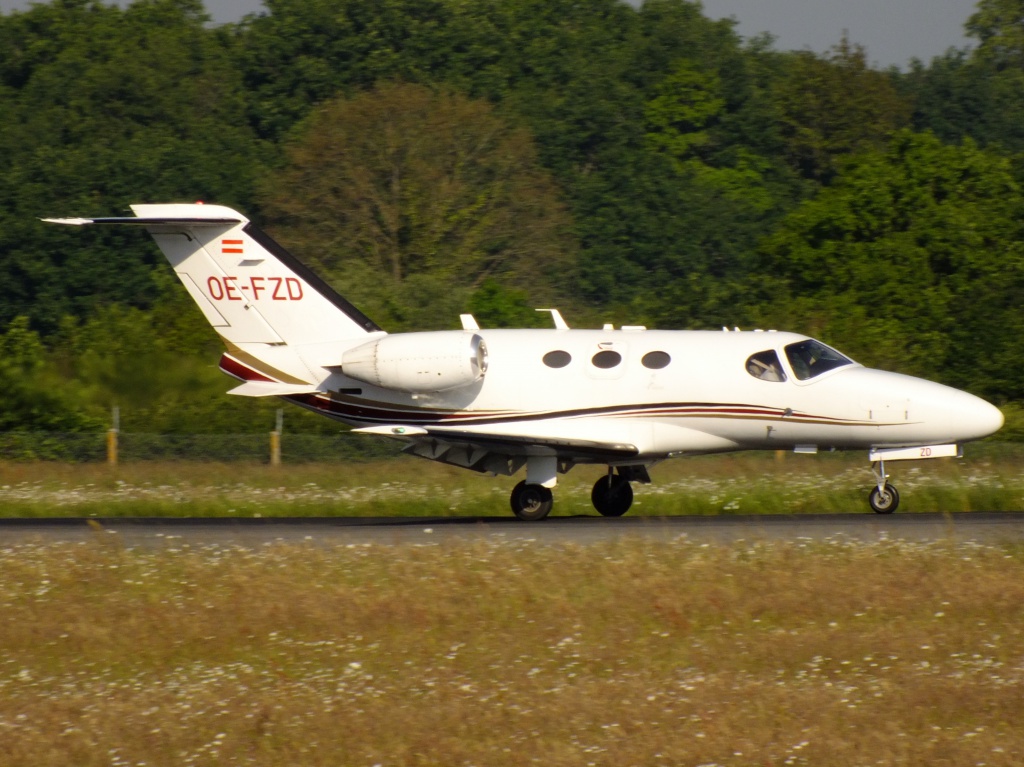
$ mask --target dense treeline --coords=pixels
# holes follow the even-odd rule
[[[556,303],[576,326],[611,320],[666,328],[779,327],[815,334],[864,362],[960,385],[1003,404],[1024,400],[1024,322],[1018,309],[1024,288],[1024,0],[981,0],[965,26],[977,45],[898,70],[879,71],[856,42],[843,39],[827,54],[777,51],[768,38],[741,40],[730,21],[709,21],[696,1],[648,0],[638,7],[611,0],[266,0],[267,13],[212,28],[199,0],[141,0],[123,8],[85,0],[59,0],[0,17],[0,363],[2,429],[93,430],[112,404],[121,404],[127,429],[196,431],[268,427],[259,405],[227,401],[215,365],[218,343],[145,235],[120,230],[72,231],[39,223],[40,216],[119,214],[132,202],[209,200],[245,209],[388,330],[454,327],[460,311],[473,311],[485,326],[540,323],[531,307]]]

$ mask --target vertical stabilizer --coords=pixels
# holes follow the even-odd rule
[[[49,222],[75,225],[110,224],[145,226],[204,315],[225,342],[235,359],[246,361],[250,374],[230,373],[250,381],[259,369],[276,381],[299,385],[326,376],[325,367],[340,362],[342,350],[366,340],[366,335],[383,331],[372,321],[241,214],[224,206],[198,204],[141,204],[131,206],[137,217],[44,219]]]
[[[143,226],[148,230],[205,316],[228,344],[262,343],[267,344],[308,345],[358,339],[382,329],[241,214],[224,206],[197,204],[132,205],[136,218],[96,218],[44,219],[51,222],[77,225],[94,224],[126,224]]]
[[[151,234],[206,317],[228,343],[311,344],[353,339],[381,329],[242,215],[224,206],[200,205],[132,205],[132,209]]]

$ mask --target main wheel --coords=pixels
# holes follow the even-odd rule
[[[602,516],[611,517],[620,517],[628,511],[633,501],[633,492],[630,483],[620,475],[612,475],[600,478],[593,487],[591,498],[594,507]]]
[[[513,490],[510,499],[510,503],[512,510],[518,519],[526,521],[537,521],[545,518],[551,511],[553,504],[553,495],[551,490],[540,485],[531,484],[521,481]]]
[[[869,494],[869,503],[874,511],[879,514],[891,514],[896,510],[899,504],[899,494],[896,489],[890,484],[886,483],[883,490],[880,491],[878,487],[873,488]]]

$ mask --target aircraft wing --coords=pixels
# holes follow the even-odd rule
[[[497,434],[485,434],[477,432],[427,428],[428,435],[435,439],[450,442],[491,447],[509,452],[521,452],[525,454],[548,451],[566,457],[584,457],[621,459],[638,456],[639,452],[637,447],[630,444],[592,441],[579,439]]]
[[[638,456],[640,451],[635,445],[615,442],[604,442],[566,437],[493,433],[428,426],[384,425],[357,429],[352,432],[393,437],[409,442],[404,452],[437,461],[485,472],[509,475],[518,470],[530,455],[553,455],[567,462],[610,462],[627,461]]]

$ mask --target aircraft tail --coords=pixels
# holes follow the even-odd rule
[[[149,231],[199,308],[227,345],[230,353],[220,366],[228,373],[247,382],[272,385],[240,387],[237,393],[258,396],[296,392],[326,375],[325,366],[340,363],[340,351],[366,341],[366,336],[382,329],[241,214],[224,206],[197,204],[131,205],[136,217],[44,219],[49,222],[75,225],[98,224],[139,225]]]

